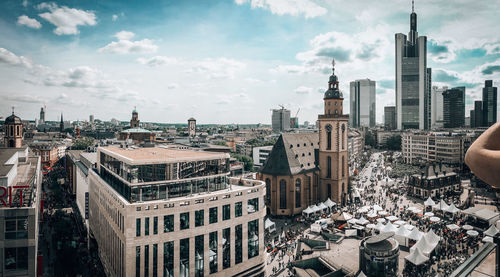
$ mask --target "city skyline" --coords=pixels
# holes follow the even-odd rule
[[[4,118],[11,113],[11,106],[16,106],[16,114],[25,119],[39,118],[40,106],[47,105],[46,121],[58,121],[61,111],[68,120],[87,119],[90,114],[101,120],[118,119],[125,122],[136,105],[142,122],[182,123],[193,116],[201,123],[270,123],[272,109],[283,103],[294,114],[300,108],[299,120],[313,122],[322,109],[322,94],[327,89],[324,80],[330,73],[330,59],[337,59],[337,74],[342,81],[340,88],[345,98],[349,97],[349,81],[368,78],[377,82],[377,123],[383,123],[384,106],[394,105],[394,34],[408,30],[411,1],[390,1],[369,6],[362,2],[350,3],[297,0],[284,5],[271,1],[220,1],[207,3],[197,1],[133,4],[110,2],[103,4],[76,3],[67,1],[39,2],[25,0],[2,2],[0,35],[5,39],[0,44],[0,74],[2,82],[0,112]],[[414,8],[419,17],[418,32],[427,36],[428,66],[433,68],[432,86],[466,86],[466,114],[481,97],[484,80],[490,79],[499,87],[500,67],[500,37],[495,37],[495,12],[500,7],[500,3],[432,3],[428,1],[417,1]],[[345,110],[350,110],[347,100]]]

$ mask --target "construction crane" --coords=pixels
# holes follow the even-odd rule
[[[298,114],[300,111],[300,107],[299,107],[297,112],[295,116],[296,119],[298,115]]]

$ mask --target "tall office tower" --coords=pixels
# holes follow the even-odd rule
[[[189,137],[195,137],[196,135],[196,119],[195,119],[192,117],[188,119],[188,133]]]
[[[45,122],[45,111],[46,107],[44,106],[42,107],[41,108],[40,115],[40,119],[39,124],[44,124]]]
[[[347,131],[349,116],[343,114],[343,96],[338,87],[339,84],[338,79],[334,72],[335,61],[332,61],[333,69],[328,84],[328,89],[324,95],[324,114],[318,115],[319,127],[319,153],[318,157],[320,168],[320,177],[319,194],[322,195],[320,201],[324,201],[329,198],[338,203],[345,205],[347,198],[348,188],[347,188],[349,176],[347,137],[349,132]]]
[[[376,82],[369,79],[361,79],[350,82],[350,106],[349,125],[354,128],[365,127],[375,127],[376,105],[376,101],[375,92]]]
[[[449,89],[442,93],[443,99],[443,122],[444,128],[452,128],[461,127],[465,126],[465,87],[462,86]]]
[[[61,112],[60,124],[59,126],[61,134],[64,130],[64,126],[63,115]]]
[[[115,147],[99,147],[97,151],[97,170],[89,170],[89,231],[97,242],[100,257],[107,276],[264,276],[266,255],[264,241],[264,219],[266,212],[264,200],[266,189],[264,181],[229,177],[229,154],[203,151],[179,150],[158,147],[127,149]]]
[[[396,129],[397,124],[396,123],[396,107],[394,106],[388,106],[384,107],[384,126],[386,130],[392,130]]]
[[[482,110],[483,102],[479,100],[474,102],[474,110],[473,108],[470,112],[470,124],[471,128],[481,127],[483,122],[483,112]]]
[[[89,118],[90,125],[91,124],[95,123],[94,122],[94,115],[90,115]]]
[[[431,111],[429,106],[431,101],[430,96],[431,70],[427,68],[427,51],[426,47],[427,41],[427,36],[418,36],[417,27],[417,15],[412,8],[410,19],[410,31],[407,36],[401,33],[395,34],[395,50],[396,76],[395,80],[396,90],[396,99],[397,129],[428,129],[430,126],[430,117]]]
[[[283,107],[280,108],[282,109],[273,109],[272,112],[272,128],[273,132],[278,133],[280,132],[289,130],[291,126],[290,125],[290,110],[288,110]]]
[[[442,128],[443,126],[443,92],[444,92],[449,88],[445,86],[441,88],[440,88],[436,86],[433,86],[431,90],[431,128],[433,129],[438,128]]]
[[[483,113],[483,127],[489,127],[494,124],[497,120],[497,88],[493,86],[493,80],[485,80],[485,86],[482,91],[483,103],[482,111]]]

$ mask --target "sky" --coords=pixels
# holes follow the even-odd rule
[[[253,123],[271,124],[271,110],[283,104],[294,116],[298,113],[299,121],[314,123],[323,109],[323,97],[331,70],[331,58],[336,60],[336,72],[345,100],[344,113],[349,113],[349,82],[359,79],[369,78],[377,82],[376,106],[377,122],[383,123],[383,107],[395,104],[394,87],[395,70],[394,59],[394,33],[408,33],[411,0],[362,1],[358,0],[182,0],[137,0],[123,1],[75,0],[51,2],[28,0],[2,0],[0,7],[0,116],[9,116],[13,105],[20,118],[33,120],[39,117],[40,107],[46,105],[46,120],[58,120],[62,112],[65,120],[88,120],[90,114],[101,120],[129,120],[135,106],[142,122],[181,123],[194,116],[200,124]],[[432,81],[435,86],[466,86],[466,116],[475,100],[480,100],[484,80],[493,79],[495,86],[500,86],[500,43],[499,20],[500,1],[481,1],[459,0],[450,1],[416,0],[415,11],[418,15],[418,33],[428,37],[428,66],[433,69]]]

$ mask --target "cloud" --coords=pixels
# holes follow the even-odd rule
[[[175,83],[171,83],[167,85],[167,89],[171,90],[175,89],[179,87],[179,84]]]
[[[460,47],[454,41],[448,40],[444,41],[440,41],[432,39],[430,39],[427,44],[427,48],[429,55],[433,61],[440,63],[447,63],[452,61],[456,59],[456,52]]]
[[[34,103],[43,104],[44,102],[44,100],[37,96],[29,95],[18,95],[12,94],[14,95],[6,95],[1,97],[9,101],[23,103]]]
[[[152,40],[146,39],[141,40],[137,41],[130,40],[136,35],[134,33],[126,31],[120,31],[114,35],[119,41],[114,41],[103,47],[98,50],[98,52],[103,53],[127,54],[132,53],[152,53],[157,52],[158,46],[154,44]]]
[[[17,23],[20,25],[24,25],[28,27],[36,29],[40,29],[42,27],[41,23],[37,20],[29,17],[25,15],[22,15],[18,17]]]
[[[312,92],[313,90],[312,88],[304,86],[299,86],[301,87],[297,87],[294,91],[295,93],[305,95],[303,94],[308,94]]]
[[[178,59],[169,57],[161,56],[154,56],[156,57],[146,58],[138,58],[137,61],[141,64],[153,67],[158,66],[165,65],[178,64]]]
[[[206,75],[210,79],[215,79],[234,78],[236,72],[240,71],[246,67],[246,64],[242,62],[233,59],[221,57],[222,58],[208,58],[200,61],[188,62],[190,68],[185,72],[192,73],[201,73]]]
[[[500,41],[495,41],[497,42],[486,43],[484,46],[484,47],[489,55],[499,54],[500,52]]]
[[[29,2],[27,0],[23,0],[22,5],[22,6],[26,8],[28,6]]]
[[[459,74],[455,72],[442,69],[434,69],[432,73],[432,81],[439,82],[456,82],[460,80]]]
[[[327,13],[327,9],[318,5],[310,0],[289,0],[285,1],[281,0],[235,0],[235,4],[242,5],[250,1],[251,9],[260,8],[265,9],[271,11],[271,13],[279,15],[287,15],[297,16],[302,15],[306,18],[312,18],[316,17],[321,16]]]
[[[5,63],[11,65],[19,66],[27,68],[32,68],[33,66],[33,62],[28,59],[22,56],[18,56],[8,50],[4,48],[0,48],[0,63]]]
[[[79,33],[78,26],[93,26],[97,24],[96,17],[93,11],[86,11],[73,8],[69,8],[65,6],[58,7],[56,3],[43,3],[36,6],[40,10],[44,10],[48,8],[49,12],[39,14],[40,17],[46,20],[51,23],[57,27],[54,31],[55,34],[60,35],[73,35]]]
[[[495,72],[500,72],[500,65],[488,65],[490,66],[486,66],[482,71],[481,70],[482,74],[487,75],[491,75]]]
[[[395,87],[395,81],[393,80],[381,80],[377,81],[377,83],[378,87],[383,88],[394,89]]]
[[[114,14],[112,16],[112,21],[116,21],[118,19],[118,15]]]

